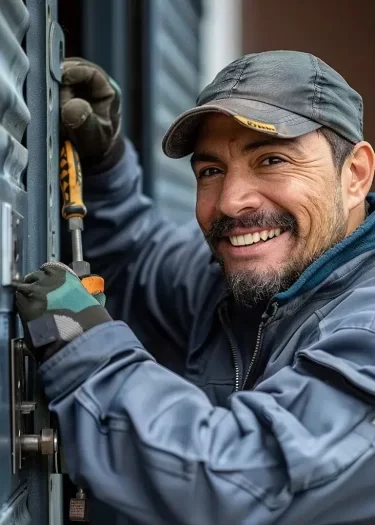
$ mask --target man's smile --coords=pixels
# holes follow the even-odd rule
[[[257,231],[222,237],[217,244],[217,251],[224,260],[227,257],[231,259],[247,259],[255,257],[261,257],[271,261],[275,261],[275,256],[279,259],[281,254],[286,251],[287,246],[292,237],[290,231],[283,231],[279,228]]]
[[[273,229],[268,229],[258,230],[254,229],[254,230],[247,233],[233,233],[229,237],[230,242],[234,246],[245,246],[254,244],[262,241],[265,242],[275,237],[277,237],[281,234],[282,230],[281,228],[275,228]]]

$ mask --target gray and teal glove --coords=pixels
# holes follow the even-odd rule
[[[103,296],[96,298],[86,291],[77,275],[68,267],[61,263],[50,262],[43,265],[38,271],[25,276],[24,283],[15,285],[16,293],[16,304],[24,329],[25,343],[38,362],[46,360],[68,343],[88,330],[98,325],[113,320],[103,306]]]
[[[61,124],[63,139],[67,138],[74,143],[78,151],[84,172],[88,171],[92,173],[103,172],[113,167],[119,161],[124,149],[124,144],[120,136],[121,122],[121,90],[115,82],[101,67],[81,58],[70,58],[64,61],[62,83],[60,94]]]

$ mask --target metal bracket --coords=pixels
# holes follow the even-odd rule
[[[49,63],[50,71],[52,76],[57,82],[61,83],[62,77],[62,66],[65,54],[65,43],[64,34],[60,26],[56,21],[51,23],[50,31],[49,46],[50,46],[49,51],[50,65]]]
[[[26,348],[22,339],[15,339],[11,341],[11,396],[12,404],[11,408],[12,420],[12,469],[14,474],[22,468],[22,458],[23,454],[34,453],[51,456],[55,456],[55,463],[57,458],[58,446],[57,433],[53,429],[47,428],[42,429],[40,435],[23,434],[23,415],[29,414],[35,410],[36,406],[36,402],[22,401],[24,392],[24,361]]]
[[[47,69],[46,69],[47,103],[47,170],[46,174],[47,180],[47,261],[59,260],[60,242],[60,215],[57,203],[59,203],[59,179],[58,175],[59,163],[55,160],[59,158],[59,85],[62,81],[62,75],[63,61],[65,57],[65,40],[63,31],[57,21],[57,2],[50,0],[45,0],[46,20],[46,41],[47,43],[46,52]]]
[[[12,435],[12,463],[13,475],[22,467],[21,442],[22,426],[22,411],[21,413],[24,374],[23,376],[24,365],[23,342],[21,339],[15,339],[11,341],[11,395]]]
[[[23,266],[22,261],[23,231],[23,217],[12,209],[12,206],[6,202],[0,202],[1,254],[1,284],[4,286],[10,286],[13,281],[18,281],[22,276],[22,270]]]

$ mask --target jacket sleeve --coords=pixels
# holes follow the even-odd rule
[[[109,172],[97,175],[86,175],[84,182],[84,198],[88,210],[83,237],[85,258],[91,263],[91,271],[104,277],[106,285],[107,307],[113,318],[126,321],[150,351],[154,353],[157,349],[164,345],[163,357],[180,353],[183,360],[200,291],[208,288],[206,280],[210,278],[209,262],[210,252],[195,220],[183,227],[178,227],[169,220],[165,219],[152,201],[143,194],[141,188],[141,171],[136,153],[131,143],[126,141],[125,154],[117,166]]]
[[[373,475],[375,464],[375,369],[372,358],[375,337],[373,330],[340,329],[312,347],[300,351],[293,366],[284,368],[252,390],[233,394],[226,408],[214,407],[198,388],[156,363],[124,323],[112,322],[95,328],[74,341],[42,366],[41,372],[52,411],[57,412],[68,471],[75,483],[87,486],[97,498],[108,503],[139,524],[209,525],[246,524],[268,525],[358,523],[365,517],[374,518]],[[350,349],[360,348],[359,366],[347,359]]]

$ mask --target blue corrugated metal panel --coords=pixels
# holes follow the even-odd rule
[[[22,219],[26,214],[26,194],[23,187],[22,176],[27,163],[27,151],[21,144],[26,127],[30,119],[30,115],[23,98],[23,88],[29,64],[21,45],[27,31],[29,18],[27,9],[21,0],[2,0],[0,4],[0,213],[3,220],[0,235],[0,256],[1,260],[0,289],[0,466],[0,507],[10,495],[18,481],[12,474],[11,460],[10,397],[9,372],[9,341],[12,336],[11,312],[12,308],[12,289],[8,286],[4,286],[11,259],[13,254],[9,247],[10,224],[3,222],[11,217],[10,211]]]
[[[1,84],[0,97],[0,138],[1,142],[0,153],[0,175],[13,177],[18,185],[20,181],[20,175],[26,166],[27,160],[26,150],[20,145],[24,132],[29,121],[30,115],[22,96],[23,85],[28,68],[28,60],[21,47],[20,43],[24,37],[28,22],[28,13],[23,3],[19,0],[3,0],[0,6],[0,80]]]
[[[150,128],[146,133],[146,146],[148,159],[146,169],[152,172],[152,193],[155,200],[168,216],[177,222],[183,222],[193,217],[195,199],[195,182],[188,159],[172,160],[165,157],[161,150],[162,137],[171,123],[179,114],[195,105],[195,101],[199,90],[199,37],[201,10],[201,2],[197,0],[152,0],[149,5],[148,43],[149,55],[146,74],[150,85],[145,88],[146,108],[144,126]]]

